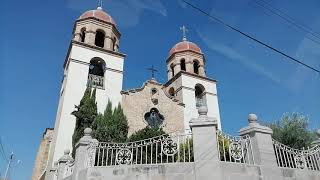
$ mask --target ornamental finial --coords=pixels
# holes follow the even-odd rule
[[[187,39],[186,34],[188,31],[188,29],[183,25],[184,26],[180,27],[180,31],[181,30],[183,35],[183,39],[181,40],[186,41]]]
[[[257,119],[258,119],[256,114],[249,114],[248,117],[248,121],[250,124],[253,123],[257,123]]]

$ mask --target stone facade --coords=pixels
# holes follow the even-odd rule
[[[159,83],[154,80],[150,80],[144,83],[143,88],[126,91],[122,91],[122,105],[123,109],[128,121],[129,129],[129,136],[133,133],[141,129],[145,128],[148,124],[145,120],[144,116],[148,112],[153,108],[156,108],[160,114],[164,116],[164,121],[161,126],[165,132],[170,133],[170,132],[183,131],[184,129],[183,104],[179,103],[179,101],[175,99],[168,94],[167,89],[163,85]],[[152,90],[156,90],[156,92],[152,92]]]
[[[44,133],[42,137],[38,151],[36,157],[35,164],[33,169],[32,180],[38,180],[39,178],[46,169],[48,160],[49,151],[54,131],[53,128],[47,128]]]

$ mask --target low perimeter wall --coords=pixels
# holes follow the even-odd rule
[[[273,132],[270,128],[260,125],[257,121],[257,116],[253,114],[249,115],[248,119],[249,125],[239,130],[239,136],[231,136],[217,130],[217,122],[214,118],[206,117],[207,109],[204,107],[199,107],[199,117],[191,120],[189,125],[192,129],[192,134],[164,135],[139,141],[126,143],[109,143],[99,142],[91,137],[92,130],[87,127],[84,131],[84,135],[76,146],[76,152],[74,161],[70,155],[70,151],[66,150],[55,166],[45,180],[320,180],[320,134],[318,140],[314,142],[312,147],[305,150],[297,150],[282,144],[271,138]]]
[[[79,180],[152,180],[196,180],[195,171],[195,167],[194,163],[175,163],[176,164],[141,165],[137,165],[105,167],[95,167],[86,169],[79,172]],[[221,173],[221,180],[320,180],[320,172],[316,171],[294,169],[284,168],[274,168],[251,165],[241,164],[237,163],[219,162],[219,169],[214,169],[206,173],[209,179],[214,173]]]

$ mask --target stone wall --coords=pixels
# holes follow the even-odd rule
[[[38,151],[36,157],[35,164],[33,169],[32,180],[38,180],[39,178],[45,170],[47,165],[48,160],[48,156],[51,143],[53,135],[53,128],[47,128],[44,133],[40,143]]]
[[[129,127],[129,135],[139,130],[144,128],[148,125],[143,116],[153,108],[157,108],[164,117],[164,121],[162,125],[165,132],[169,133],[171,132],[182,131],[184,130],[183,106],[179,105],[178,101],[170,97],[163,86],[154,80],[149,80],[151,81],[147,81],[141,89],[136,89],[122,92],[122,105],[123,109],[128,121]],[[157,92],[153,95],[151,90],[155,88]]]
[[[95,144],[99,145],[97,141],[91,137],[92,130],[89,128],[84,129],[84,135],[79,141],[76,147],[76,154],[72,174],[65,178],[59,178],[59,174],[63,174],[65,169],[66,161],[61,161],[57,170],[58,180],[92,180],[102,180],[106,179],[115,180],[320,180],[320,172],[318,167],[320,163],[319,152],[320,148],[320,138],[314,142],[314,153],[319,153],[309,163],[313,163],[312,167],[306,163],[304,167],[295,166],[291,168],[278,166],[273,145],[271,136],[273,132],[270,128],[260,125],[255,114],[250,114],[248,118],[249,125],[239,130],[241,136],[250,136],[250,149],[246,149],[246,145],[242,146],[236,142],[230,143],[228,151],[233,160],[227,161],[219,156],[220,152],[217,145],[218,141],[217,132],[218,123],[216,118],[207,117],[208,110],[204,105],[199,108],[199,117],[191,119],[190,124],[192,131],[193,144],[192,148],[193,156],[193,162],[182,162],[178,160],[171,163],[148,164],[147,160],[144,164],[135,164],[132,160],[133,155],[131,149],[135,149],[135,147],[126,147],[123,143],[116,147],[122,148],[116,154],[115,158],[119,160],[123,159],[127,161],[118,161],[116,165],[102,165],[94,163],[95,157],[97,157],[97,148]],[[244,159],[236,161],[239,152],[244,152],[245,150],[255,158],[253,164],[246,164]],[[102,144],[98,149],[104,148],[108,151],[114,147],[107,147]],[[69,156],[69,151],[65,151],[65,155],[60,159],[65,159]],[[171,148],[178,150],[179,146],[172,144]],[[123,153],[125,148],[129,153]],[[243,153],[240,158],[245,158]],[[295,160],[295,163],[302,163]],[[148,86],[147,84],[143,89]]]
[[[141,165],[119,166],[111,167],[89,168],[80,172],[79,180],[101,180],[105,179],[116,180],[196,180],[195,173],[195,163],[175,163],[177,164]],[[216,180],[320,180],[320,172],[314,171],[309,171],[296,169],[282,168],[275,167],[275,168],[266,167],[236,163],[219,162],[219,169],[212,169],[205,174],[209,179],[215,174],[220,173],[222,174],[221,179],[213,179]]]

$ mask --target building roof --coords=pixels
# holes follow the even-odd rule
[[[110,23],[116,26],[116,23],[111,16],[107,13],[100,7],[98,7],[98,8],[94,10],[90,10],[83,13],[79,18],[79,20],[88,18],[92,17],[108,23]]]
[[[169,52],[169,56],[168,57],[172,56],[174,54],[179,52],[190,51],[197,53],[202,54],[202,52],[200,48],[195,43],[185,40],[183,41],[182,41],[174,45]]]

